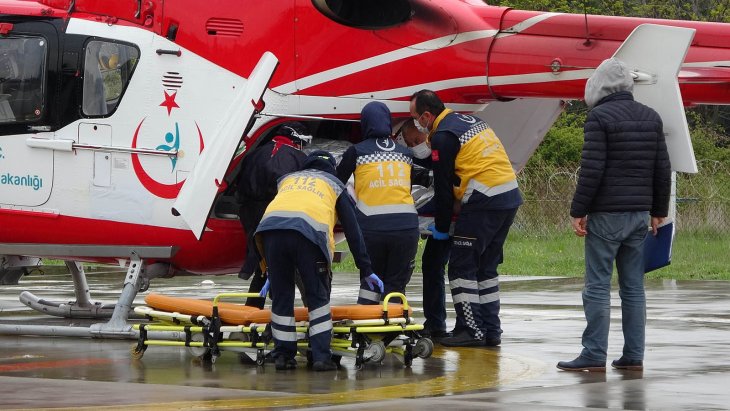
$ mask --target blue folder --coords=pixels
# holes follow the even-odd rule
[[[674,226],[673,222],[658,228],[656,237],[651,231],[647,234],[644,245],[645,272],[649,272],[668,265],[671,263],[671,258],[672,244],[674,233]]]

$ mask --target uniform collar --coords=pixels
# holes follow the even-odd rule
[[[453,110],[446,108],[436,118],[432,126],[432,130],[430,131],[428,136],[426,141],[430,144],[432,136],[437,129],[441,121],[449,114],[453,112]]]

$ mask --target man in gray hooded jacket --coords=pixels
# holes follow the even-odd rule
[[[622,327],[624,338],[623,356],[611,364],[616,369],[643,370],[645,341],[646,303],[645,299],[643,243],[650,223],[654,236],[658,226],[668,214],[671,179],[670,163],[664,138],[662,120],[655,110],[633,100],[633,78],[626,64],[613,57],[601,63],[586,84],[585,101],[591,109],[586,119],[580,173],[570,212],[574,231],[577,236],[585,237],[585,284],[582,296],[587,325],[582,337],[583,350],[575,360],[558,362],[558,368],[569,371],[605,371],[610,321],[610,291],[614,260],[618,271],[622,313]]]

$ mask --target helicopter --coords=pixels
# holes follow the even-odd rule
[[[147,289],[150,279],[180,275],[217,275],[237,272],[245,257],[246,237],[237,215],[233,188],[240,160],[285,121],[303,121],[319,139],[352,142],[363,105],[378,100],[389,106],[395,123],[409,118],[409,97],[420,89],[434,89],[449,108],[485,119],[503,142],[516,171],[523,167],[569,100],[582,100],[585,81],[603,60],[615,55],[628,63],[635,79],[637,99],[656,109],[663,117],[673,171],[697,172],[683,108],[689,105],[730,103],[730,24],[525,11],[493,6],[477,0],[278,0],[274,1],[220,0],[203,4],[191,0],[0,0],[0,268],[11,281],[44,258],[64,259],[74,278],[76,302],[52,303],[25,291],[20,298],[25,304],[54,316],[112,318],[81,334],[87,336],[126,335],[128,313],[136,293]],[[92,301],[81,262],[117,264],[127,270],[120,300],[111,308]]]

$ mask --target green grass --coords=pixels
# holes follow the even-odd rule
[[[343,241],[336,246],[337,250],[347,251],[346,258],[342,262],[338,263],[333,263],[332,268],[333,272],[359,272],[349,251],[347,243]],[[422,263],[421,262],[421,256],[422,256],[425,244],[425,240],[419,240],[419,246],[417,251],[416,262],[416,267],[414,272],[421,272]]]
[[[529,235],[515,230],[511,232],[504,249],[504,262],[500,267],[500,273],[506,275],[525,275],[582,277],[584,272],[583,240],[570,233],[558,233],[548,236]],[[715,280],[730,280],[730,234],[680,232],[679,231],[675,239],[671,265],[647,274],[647,278]],[[332,265],[335,272],[358,272],[352,257],[348,255],[344,262]],[[421,272],[421,256],[425,242],[420,240],[415,272]],[[347,250],[347,244],[340,243],[338,249]]]

